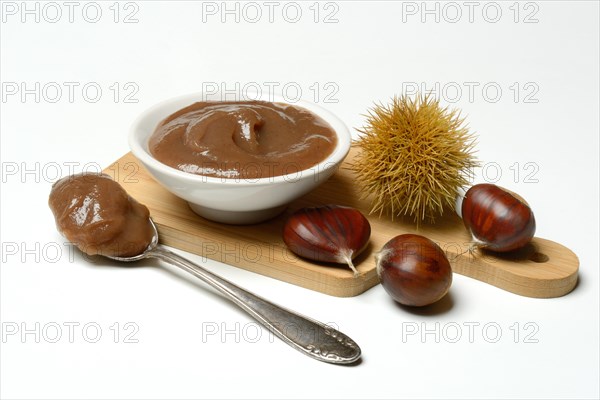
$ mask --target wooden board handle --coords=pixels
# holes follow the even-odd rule
[[[572,291],[577,282],[579,263],[578,257],[569,249],[555,242],[535,237],[525,248],[509,253],[494,253],[483,250],[477,250],[473,253],[468,252],[461,254],[456,252],[454,258],[449,254],[453,271],[487,283],[514,293],[530,297],[543,298],[560,297]]]

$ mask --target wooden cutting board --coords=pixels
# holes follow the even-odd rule
[[[470,237],[458,216],[452,213],[436,220],[435,224],[423,225],[417,230],[411,220],[400,220],[368,215],[369,201],[359,199],[359,188],[355,185],[352,173],[346,164],[328,181],[314,191],[292,203],[284,213],[269,221],[257,225],[237,226],[212,222],[193,213],[186,202],[169,193],[158,184],[132,154],[128,153],[107,168],[105,172],[120,182],[130,195],[148,207],[159,231],[160,243],[303,287],[338,297],[356,296],[379,283],[373,255],[389,240],[398,234],[415,233],[423,235],[438,243],[448,256],[454,272],[474,278],[511,292],[525,296],[543,298],[558,297],[568,293],[576,286],[579,263],[577,256],[566,247],[546,239],[536,238],[525,248],[517,252],[500,256],[487,252],[468,253]],[[370,245],[354,263],[360,274],[356,279],[347,266],[311,262],[297,257],[287,249],[281,238],[283,223],[292,212],[302,207],[332,204],[351,206],[363,211],[371,223],[372,233]],[[352,151],[347,160],[352,159]]]

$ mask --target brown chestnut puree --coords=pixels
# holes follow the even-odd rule
[[[292,174],[311,167],[322,161],[333,152],[337,142],[336,134],[330,125],[320,117],[305,109],[287,104],[259,101],[225,102],[197,102],[169,116],[159,124],[149,141],[149,150],[155,158],[165,164],[188,173],[222,178],[253,179]]]
[[[149,219],[149,209],[130,197],[122,187],[109,176],[104,174],[80,174],[63,178],[53,185],[49,199],[49,205],[54,215],[58,230],[71,242],[75,244],[84,252],[90,255],[100,254],[107,256],[129,257],[143,253],[152,241],[154,230]]]

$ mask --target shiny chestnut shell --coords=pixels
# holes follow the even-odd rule
[[[452,270],[448,260],[443,251],[436,243],[423,236],[411,234],[403,234],[395,237],[385,244],[380,252],[376,255],[377,271],[382,285],[388,294],[398,303],[409,306],[425,306],[440,300],[448,291],[452,282]]]
[[[524,246],[533,238],[536,228],[535,218],[531,209],[525,202],[506,190],[493,184],[478,184],[470,188],[466,193],[461,207],[463,222],[480,246],[493,251],[504,252],[518,249]]]
[[[283,231],[283,240],[290,250],[301,257],[322,262],[347,263],[354,272],[358,274],[351,260],[365,249],[370,239],[371,229],[369,221],[359,210],[349,207],[334,205],[326,205],[324,206],[302,208],[293,213],[285,223]]]

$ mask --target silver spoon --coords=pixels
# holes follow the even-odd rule
[[[133,262],[146,258],[155,258],[172,264],[197,277],[217,290],[225,297],[244,310],[286,343],[304,354],[317,360],[335,364],[349,364],[358,360],[361,355],[361,349],[353,340],[346,335],[324,324],[281,307],[245,290],[192,262],[174,253],[158,244],[158,232],[153,220],[149,219],[154,230],[152,241],[146,250],[137,256],[127,257],[106,256],[117,261]]]

